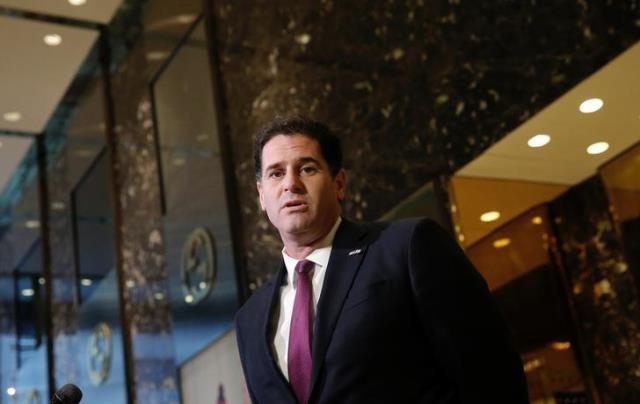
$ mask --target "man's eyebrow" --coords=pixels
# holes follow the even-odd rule
[[[316,159],[312,157],[302,157],[295,162],[298,164],[311,163],[315,163],[316,165],[320,165],[320,162]],[[277,162],[271,164],[264,169],[265,173],[272,169],[280,168],[283,164],[282,162]]]
[[[278,162],[276,162],[266,167],[264,170],[266,172],[272,169],[280,167],[282,163]]]
[[[298,163],[308,163],[310,162],[320,165],[319,161],[316,159],[312,157],[303,157],[298,160]]]

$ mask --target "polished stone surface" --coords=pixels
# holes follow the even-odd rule
[[[593,379],[603,403],[631,403],[640,401],[640,302],[633,276],[623,254],[622,242],[614,227],[605,190],[600,179],[596,176],[576,186],[552,202],[551,206],[568,292],[568,297],[577,325],[578,339],[587,371]]]
[[[177,402],[176,375],[171,334],[171,324],[167,299],[168,292],[167,275],[164,263],[158,176],[156,161],[149,93],[146,83],[144,49],[143,44],[139,44],[131,53],[119,72],[113,77],[114,110],[116,125],[116,189],[121,212],[121,226],[122,281],[124,285],[125,315],[124,325],[130,329],[133,367],[133,379],[135,383],[135,397],[143,397],[151,403],[165,403]]]
[[[303,113],[332,124],[343,136],[347,166],[350,172],[350,196],[345,205],[346,216],[360,221],[378,218],[438,173],[452,173],[640,38],[640,13],[636,0],[602,4],[571,1],[512,3],[507,2],[413,1],[358,2],[354,1],[288,2],[260,6],[250,1],[215,1],[215,32],[239,189],[238,194],[243,216],[248,278],[255,289],[277,269],[280,242],[257,204],[251,156],[251,138],[256,128],[277,114]]]

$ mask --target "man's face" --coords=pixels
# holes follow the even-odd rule
[[[276,135],[267,142],[262,151],[262,169],[261,178],[257,183],[261,207],[267,214],[271,222],[278,230],[283,241],[293,240],[302,244],[310,244],[322,237],[329,231],[340,213],[339,201],[344,198],[345,192],[346,176],[343,169],[333,178],[329,168],[322,155],[318,142],[304,135],[295,134],[293,135]]]

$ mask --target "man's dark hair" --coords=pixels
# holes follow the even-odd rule
[[[290,117],[277,117],[262,127],[256,135],[254,146],[254,163],[256,179],[260,181],[262,172],[262,151],[265,145],[274,137],[278,135],[285,135],[285,136],[298,134],[306,136],[318,142],[322,156],[326,161],[330,169],[332,176],[335,177],[342,167],[342,153],[340,139],[332,132],[328,126],[320,122],[301,116],[294,116]]]

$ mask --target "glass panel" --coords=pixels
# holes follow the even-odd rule
[[[5,184],[0,197],[0,361],[2,365],[0,370],[1,388],[3,396],[9,387],[15,388],[15,399],[23,403],[29,398],[44,398],[48,393],[47,376],[45,312],[44,299],[44,282],[42,262],[42,245],[40,239],[40,206],[35,144],[31,139],[2,137],[3,147],[8,146],[18,153],[11,177]]]
[[[565,295],[560,269],[555,262],[556,253],[550,225],[547,206],[543,205],[533,208],[501,225],[468,247],[467,254],[486,280],[493,293],[495,300],[512,332],[517,347],[522,356],[529,387],[531,403],[556,403],[565,398],[586,399],[584,378],[577,364],[572,322]],[[467,199],[466,204],[473,202]]]
[[[610,162],[599,171],[601,175],[610,200],[610,207],[622,237],[624,252],[630,269],[635,276],[636,284],[640,291],[640,142],[620,156]]]
[[[154,83],[153,92],[165,203],[164,229],[167,267],[169,275],[171,304],[177,360],[180,364],[220,336],[231,327],[238,300],[230,226],[221,153],[229,153],[220,147],[217,119],[203,25],[200,21],[188,38]]]
[[[81,370],[78,381],[88,402],[97,403],[126,403],[124,363],[124,354],[121,330],[117,271],[115,267],[115,256],[114,233],[108,175],[108,160],[105,152],[101,152],[72,194],[73,212],[76,241],[76,259],[81,303],[78,312],[79,332],[79,366]]]

